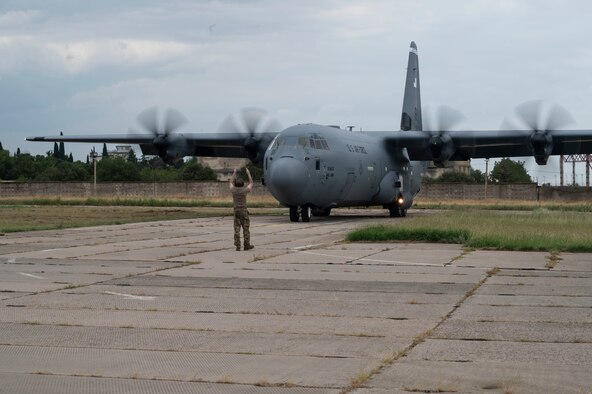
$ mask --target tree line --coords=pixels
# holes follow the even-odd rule
[[[524,161],[514,161],[508,158],[504,158],[495,163],[489,175],[488,181],[492,183],[531,183],[534,182],[526,170]],[[469,174],[458,172],[447,172],[436,178],[431,178],[425,177],[423,181],[430,183],[454,183],[477,184],[485,184],[486,174],[476,169],[471,169]]]
[[[54,149],[43,155],[33,155],[26,153],[21,153],[20,148],[13,154],[3,148],[0,141],[0,180],[25,181],[91,181],[93,177],[93,166],[92,159],[87,156],[86,162],[73,160],[72,153],[66,155],[64,143],[54,144]],[[187,161],[181,161],[174,166],[166,166],[160,158],[137,158],[132,149],[127,158],[116,156],[110,156],[104,144],[102,158],[97,163],[97,181],[103,182],[112,181],[142,181],[146,182],[161,181],[217,180],[216,173],[209,167],[201,164],[194,158]]]
[[[33,155],[26,153],[21,153],[20,148],[12,155],[7,151],[3,149],[0,141],[0,180],[27,181],[90,181],[93,177],[93,166],[91,158],[87,157],[86,162],[74,161],[72,153],[66,154],[64,143],[54,143],[54,149],[43,155]],[[130,150],[128,157],[110,156],[104,143],[102,154],[102,159],[97,162],[97,181],[142,181],[146,182],[161,181],[217,180],[216,173],[209,167],[201,164],[194,158],[187,161],[181,161],[174,166],[166,166],[160,158],[137,158],[134,151]],[[489,182],[496,183],[528,183],[533,181],[525,168],[525,163],[504,158],[495,163],[489,177]],[[473,184],[483,184],[486,176],[479,170],[471,169],[469,174],[457,172],[447,172],[437,178],[423,178],[427,182],[453,182]],[[259,180],[262,175],[262,168],[252,165],[248,165],[254,179]],[[245,179],[244,167],[239,174]]]

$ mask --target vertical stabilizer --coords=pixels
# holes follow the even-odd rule
[[[411,130],[422,131],[422,126],[421,104],[420,91],[420,84],[418,60],[417,49],[415,42],[411,41],[410,48],[404,97],[401,121],[401,130],[405,131]]]

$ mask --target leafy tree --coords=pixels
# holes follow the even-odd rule
[[[17,150],[16,155],[19,156],[21,155],[21,152],[20,147],[17,147]]]
[[[100,181],[138,181],[140,173],[138,166],[120,157],[103,157],[100,162],[97,163],[97,179]]]
[[[9,154],[7,150],[0,149],[0,179],[5,180],[10,180],[14,179],[13,165],[13,161]]]
[[[43,180],[52,181],[87,181],[91,179],[91,174],[87,166],[80,162],[72,163],[65,161],[59,161],[56,165],[45,170],[40,176]]]
[[[102,157],[104,157],[104,158],[109,156],[106,145],[106,143],[104,143],[103,146],[102,153]]]
[[[153,168],[147,166],[140,168],[140,175],[139,180],[146,182],[169,181],[178,181],[182,180],[182,174],[173,167]]]
[[[1,141],[0,142],[0,151],[4,150],[3,149],[3,147]]]
[[[68,158],[68,162],[73,163],[74,161],[72,153],[70,153]]]
[[[59,158],[59,148],[57,142],[54,142],[53,157],[58,158]]]
[[[480,184],[484,184],[485,182],[485,174],[479,170],[477,169],[471,169],[470,172],[470,176],[473,180],[473,183]]]
[[[251,163],[249,163],[244,167],[239,170],[238,173],[239,176],[246,181],[248,177],[246,173],[246,169],[248,168],[254,181],[255,182],[259,182],[263,176],[264,171],[262,166],[255,165]]]
[[[135,153],[133,149],[130,149],[127,159],[130,162],[136,164],[138,161]]]
[[[182,176],[182,180],[216,180],[217,178],[216,174],[210,167],[200,164],[196,158],[192,158],[181,168]]]
[[[494,166],[491,173],[491,181],[498,183],[531,183],[532,179],[528,174],[524,166],[526,162],[520,161],[513,161],[508,158],[504,158],[497,162]]]
[[[437,178],[433,179],[432,182],[437,183],[473,183],[473,179],[470,175],[460,172],[453,171],[455,172],[446,172]]]
[[[65,148],[64,142],[60,142],[59,147],[59,154],[58,158],[64,160],[66,159]]]

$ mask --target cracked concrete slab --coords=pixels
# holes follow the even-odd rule
[[[592,337],[590,308],[592,271],[586,266],[589,256],[567,255],[549,271],[546,253],[467,251],[456,245],[405,243],[342,243],[348,231],[362,225],[395,221],[382,214],[372,217],[364,210],[345,210],[332,217],[292,224],[284,217],[255,216],[252,222],[253,251],[233,251],[231,218],[222,217],[12,234],[0,238],[0,392],[21,393],[125,392],[334,393],[349,389],[353,379],[364,379],[363,386],[350,392],[379,394],[423,390],[496,391],[537,392],[544,388],[589,390]],[[504,269],[486,273],[494,265]],[[547,360],[561,360],[558,366]]]

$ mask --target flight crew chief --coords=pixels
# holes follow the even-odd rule
[[[248,169],[245,170],[249,179],[249,184],[245,187],[242,179],[236,177],[237,169],[235,168],[232,176],[229,181],[229,187],[233,197],[234,217],[234,242],[237,251],[240,251],[241,244],[240,239],[240,228],[243,227],[244,247],[244,251],[255,248],[250,243],[250,234],[249,229],[250,223],[249,214],[247,208],[247,194],[252,190],[253,182],[251,175]]]

